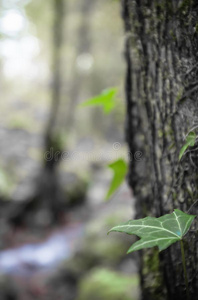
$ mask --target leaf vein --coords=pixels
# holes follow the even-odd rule
[[[173,237],[168,237],[164,238],[160,238],[147,241],[141,243],[137,243],[139,244],[135,246],[134,245],[133,250],[138,247],[141,246],[141,247],[146,244],[159,241],[159,240],[163,240],[176,239]]]
[[[174,214],[179,227],[179,229],[181,233],[181,236],[183,234],[179,220],[178,221],[178,217],[175,212],[174,210],[173,214]]]
[[[119,229],[121,227],[130,227],[128,228],[135,227],[143,227],[150,228],[159,229],[159,227],[155,226],[147,225],[141,225],[143,224],[137,225],[133,225],[127,224],[129,225],[119,225]],[[165,231],[170,233],[170,234],[174,235],[178,238],[179,237],[180,239],[180,236],[173,232],[163,227],[160,227],[162,228],[161,231]],[[115,229],[115,228],[116,227],[112,228]]]

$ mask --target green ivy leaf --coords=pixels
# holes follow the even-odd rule
[[[190,145],[191,147],[195,145],[196,137],[196,135],[194,131],[191,131],[186,138],[186,142],[184,146],[181,149],[179,155],[179,160],[181,159],[185,152],[188,148]]]
[[[115,106],[115,101],[116,97],[115,97],[118,91],[117,88],[110,88],[112,89],[107,89],[105,90],[99,95],[88,100],[81,104],[82,107],[93,106],[102,106],[105,114],[106,113],[107,114],[111,112]]]
[[[173,213],[162,216],[158,218],[151,217],[147,217],[142,219],[136,220],[131,220],[123,224],[113,227],[109,232],[115,231],[118,232],[124,232],[128,234],[134,234],[141,238],[132,245],[129,249],[127,253],[146,248],[150,248],[156,246],[158,247],[160,251],[164,250],[172,244],[182,239],[185,234],[187,233],[196,215],[189,215],[177,209],[175,209]]]
[[[114,173],[114,175],[109,189],[106,195],[105,200],[109,200],[109,199],[119,187],[125,179],[127,172],[128,168],[126,162],[122,159],[119,159],[117,160],[107,166],[112,169]]]

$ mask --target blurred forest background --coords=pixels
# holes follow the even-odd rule
[[[108,203],[103,201],[113,174],[106,166],[116,158],[126,156],[127,151],[124,134],[125,120],[125,111],[123,87],[125,70],[124,55],[124,37],[119,0],[0,0],[1,5],[0,16],[0,91],[1,95],[0,108],[1,115],[0,126],[0,299],[35,299],[98,300],[130,300],[137,299],[138,295],[136,268],[132,257],[124,255],[131,241],[125,236],[113,235],[107,237],[107,231],[114,225],[133,216],[133,200],[125,183]],[[79,106],[86,100],[100,94],[105,88],[117,88],[116,106],[109,115],[104,114],[101,108]]]

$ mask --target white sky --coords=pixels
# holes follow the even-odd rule
[[[26,21],[24,17],[19,11],[13,10],[8,10],[0,21],[0,28],[3,33],[10,35],[14,35],[19,33],[19,32],[23,30],[26,25]]]
[[[28,21],[25,17],[22,11],[12,9],[5,11],[3,16],[0,20],[0,31],[7,36],[0,41],[0,54],[3,58],[3,71],[5,76],[9,78],[14,78],[17,76],[22,76],[26,78],[34,78],[38,75],[39,71],[38,66],[32,61],[39,53],[40,49],[39,44],[39,40],[28,32]]]

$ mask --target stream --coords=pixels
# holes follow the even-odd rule
[[[83,231],[83,226],[80,222],[55,231],[45,240],[41,242],[37,243],[27,244],[14,248],[0,251],[0,273],[21,276],[32,276],[36,272],[47,270],[49,271],[54,269],[57,266],[64,260],[69,259],[74,253],[76,244],[80,237],[82,237]]]

